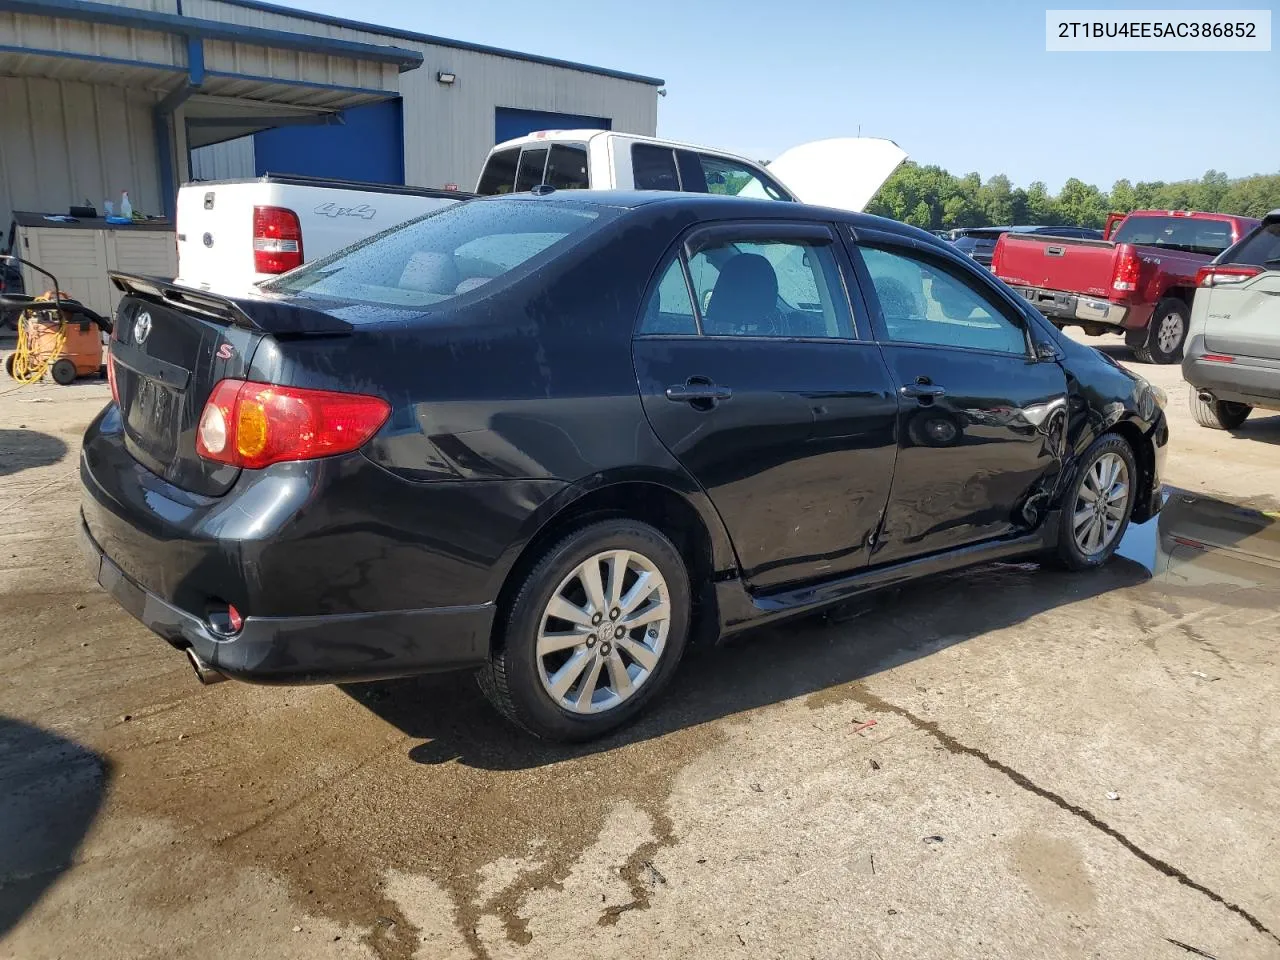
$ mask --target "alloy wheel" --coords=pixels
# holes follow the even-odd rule
[[[1130,493],[1129,470],[1123,458],[1116,454],[1108,452],[1099,457],[1088,469],[1079,487],[1072,518],[1072,529],[1076,546],[1087,556],[1099,553],[1111,544],[1123,523]]]
[[[671,622],[671,600],[668,585],[656,565],[641,553],[627,550],[612,550],[595,553],[566,576],[552,594],[541,616],[536,645],[538,672],[544,688],[558,706],[573,713],[592,714],[611,710],[630,698],[655,673],[664,651]]]
[[[1166,354],[1172,354],[1182,342],[1184,321],[1181,315],[1175,311],[1170,311],[1161,318],[1157,332],[1157,342],[1161,351]]]

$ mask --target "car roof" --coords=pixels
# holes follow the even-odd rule
[[[615,191],[572,189],[552,191],[540,194],[524,193],[486,197],[469,202],[526,201],[553,200],[557,203],[627,209],[636,209],[658,205],[685,210],[697,216],[709,219],[729,218],[807,220],[818,222],[846,222],[857,228],[872,229],[918,239],[924,239],[941,246],[941,241],[930,232],[898,221],[869,214],[786,201],[737,197],[714,194],[648,190]]]

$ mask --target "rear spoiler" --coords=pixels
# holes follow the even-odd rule
[[[109,271],[109,278],[117,289],[128,295],[209,316],[223,321],[272,335],[325,335],[348,334],[355,328],[352,324],[323,311],[290,303],[225,296],[178,285],[168,280]]]

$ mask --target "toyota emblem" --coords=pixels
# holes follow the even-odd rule
[[[144,311],[140,313],[135,322],[133,329],[134,342],[140,345],[145,342],[151,331],[152,321],[150,314]]]

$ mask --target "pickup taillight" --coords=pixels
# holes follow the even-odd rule
[[[1140,261],[1136,249],[1129,244],[1121,243],[1116,246],[1115,253],[1114,268],[1111,286],[1112,293],[1131,293],[1136,291],[1139,279],[1140,269]]]
[[[1195,281],[1197,287],[1210,287],[1240,283],[1258,275],[1263,272],[1262,268],[1257,266],[1236,264],[1228,265],[1214,265],[1210,264],[1200,268],[1197,273]]]
[[[253,245],[255,272],[278,275],[303,264],[302,232],[299,218],[293,210],[275,206],[255,206],[253,222]]]
[[[1004,249],[1005,234],[1001,234],[998,238],[993,250],[990,266],[991,273],[1000,278]]]

